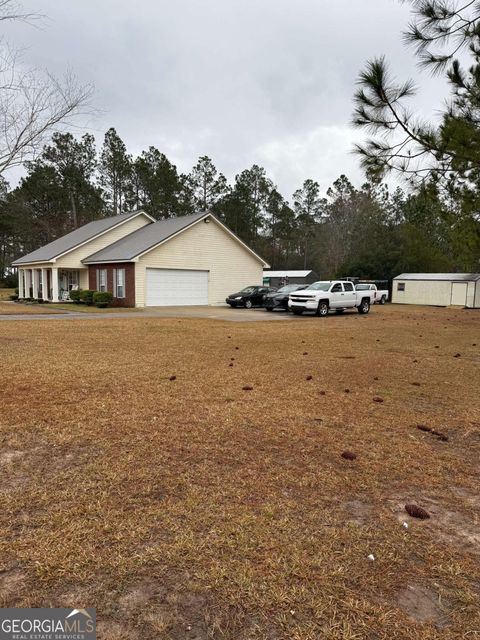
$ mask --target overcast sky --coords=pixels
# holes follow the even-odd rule
[[[26,9],[36,9],[47,16],[40,29],[18,23],[6,26],[7,40],[24,49],[24,61],[60,75],[69,67],[82,81],[95,83],[94,105],[102,112],[87,127],[101,145],[104,132],[113,125],[133,155],[153,144],[166,154],[182,172],[188,172],[200,155],[208,155],[229,179],[254,163],[262,165],[286,198],[307,178],[316,179],[324,190],[343,172],[359,186],[363,178],[351,148],[361,134],[349,126],[355,80],[366,59],[385,53],[398,77],[415,77],[422,87],[417,101],[422,112],[429,115],[441,107],[445,89],[442,82],[417,73],[412,53],[403,47],[401,33],[409,19],[409,7],[394,0],[135,0],[23,0]]]

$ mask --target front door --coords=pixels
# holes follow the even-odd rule
[[[356,294],[354,286],[352,282],[343,282],[344,294],[344,303],[346,307],[354,307],[356,300]]]

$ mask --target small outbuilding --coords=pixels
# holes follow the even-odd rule
[[[313,270],[272,270],[263,272],[263,285],[277,288],[289,284],[310,284],[318,280],[318,276]]]
[[[480,308],[480,273],[404,273],[394,278],[392,290],[392,303],[440,306],[460,306],[470,308]]]

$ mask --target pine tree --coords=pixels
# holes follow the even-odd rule
[[[129,208],[127,203],[129,188],[131,181],[132,163],[131,158],[127,153],[126,147],[114,128],[110,128],[105,135],[104,143],[100,154],[99,171],[99,183],[104,190],[108,213],[111,215],[117,215]]]

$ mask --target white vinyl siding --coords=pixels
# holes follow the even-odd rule
[[[104,248],[129,234],[150,223],[150,221],[145,215],[139,215],[106,232],[100,236],[84,244],[80,247],[71,251],[64,256],[58,258],[54,266],[61,268],[65,268],[84,269],[88,272],[87,266],[82,263],[81,260]]]
[[[208,305],[208,271],[169,269],[158,269],[146,268],[146,306],[204,305]]]
[[[264,265],[236,240],[229,235],[218,223],[211,219],[210,223],[199,222],[170,240],[140,257],[135,265],[135,297],[137,306],[144,306],[146,301],[145,294],[146,268],[181,269],[209,272],[208,301],[210,305],[224,304],[226,296],[248,285],[262,285]]]

